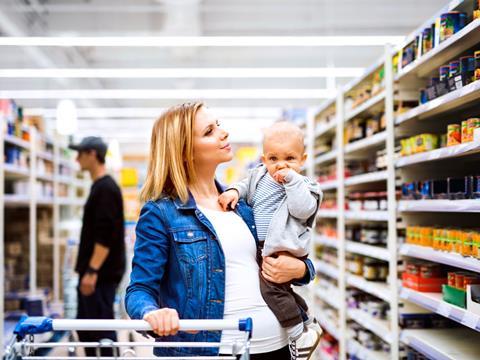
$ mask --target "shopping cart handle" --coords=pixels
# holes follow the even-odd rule
[[[52,318],[42,317],[34,317],[36,316],[31,317],[23,315],[20,319],[16,326],[14,330],[14,334],[19,338],[24,338],[28,334],[38,334],[48,332],[53,330],[52,322]]]
[[[106,319],[102,320],[72,319],[57,319],[53,320],[46,317],[32,317],[22,316],[15,328],[14,332],[18,338],[23,338],[27,335],[32,334],[38,334],[53,331],[68,331],[75,330],[92,331],[123,330],[150,331],[151,327],[145,320],[110,320]],[[193,330],[205,330],[209,331],[228,330],[236,330],[248,332],[251,337],[253,326],[252,318],[245,319],[233,320],[212,319],[204,320],[180,320],[180,330],[186,331]]]

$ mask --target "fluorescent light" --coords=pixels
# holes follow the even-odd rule
[[[404,40],[405,36],[181,36],[139,37],[118,36],[114,37],[107,36],[105,37],[0,37],[0,46],[19,46],[80,47],[314,47],[363,46],[383,46],[388,43],[395,45],[400,43]]]
[[[151,107],[130,107],[104,108],[101,107],[97,108],[77,108],[77,114],[78,118],[129,118],[141,120],[150,120],[159,116],[166,108],[161,107],[157,108]],[[211,109],[214,114],[222,118],[279,118],[282,114],[283,109],[278,107],[212,107]],[[39,115],[48,118],[55,118],[56,114],[56,109],[40,108],[24,108],[24,115]]]
[[[324,68],[132,68],[128,69],[116,68],[104,68],[90,69],[74,68],[70,69],[61,68],[34,69],[32,68],[20,69],[0,69],[0,78],[314,78],[337,77],[357,77],[363,75],[364,68],[328,68]]]
[[[180,89],[128,89],[118,90],[96,89],[64,90],[8,90],[0,91],[0,98],[27,99],[136,99],[166,99],[170,100],[189,99],[319,99],[332,98],[336,95],[336,90],[326,89],[194,89],[188,90]]]
[[[71,135],[75,133],[78,129],[78,124],[77,111],[76,106],[74,102],[70,100],[60,100],[57,107],[56,118],[56,128],[58,133],[62,135]]]

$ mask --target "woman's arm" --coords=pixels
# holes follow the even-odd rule
[[[128,315],[133,319],[143,319],[146,314],[159,308],[158,300],[160,295],[160,283],[165,271],[165,266],[168,258],[169,246],[168,238],[163,225],[160,214],[160,210],[155,203],[149,202],[143,206],[136,229],[136,237],[130,282],[126,290],[125,304]]]
[[[312,263],[309,259],[301,260],[293,256],[287,252],[280,252],[277,257],[264,257],[262,267],[262,275],[267,280],[274,283],[284,283],[292,281],[299,285],[308,284],[315,276],[315,270]]]

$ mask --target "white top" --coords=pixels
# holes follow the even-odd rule
[[[256,261],[256,246],[255,241],[248,227],[240,216],[233,211],[225,212],[213,210],[197,206],[213,225],[223,250],[225,258],[225,292],[224,319],[235,319],[251,317],[253,321],[253,330],[251,342],[250,353],[263,353],[277,350],[287,345],[288,341],[285,329],[281,328],[280,324],[263,299],[260,291],[259,276],[259,267]],[[222,331],[221,342],[242,341],[244,334],[239,331]],[[231,346],[220,346],[220,353],[231,354]]]

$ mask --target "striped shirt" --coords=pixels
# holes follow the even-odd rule
[[[274,214],[283,200],[286,198],[286,192],[284,186],[278,183],[272,178],[268,172],[259,180],[259,181],[254,194],[252,204],[253,211],[256,227],[258,237],[260,241],[265,241],[270,223]]]

